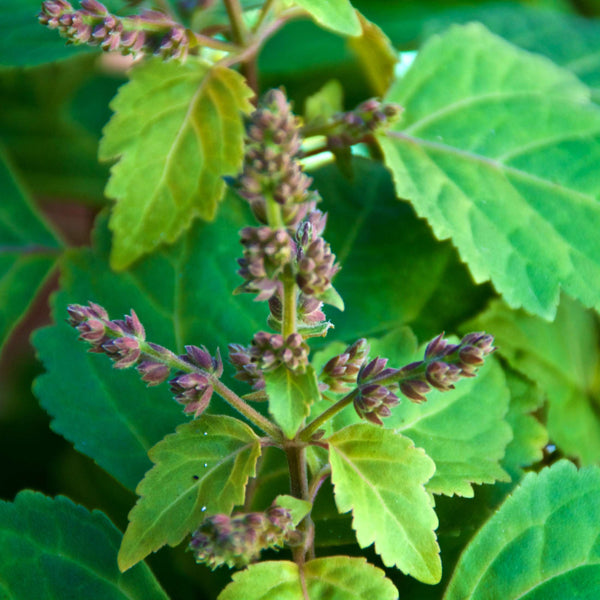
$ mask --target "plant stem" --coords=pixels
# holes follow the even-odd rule
[[[262,7],[257,21],[253,29],[255,33],[260,30],[264,23],[274,3],[274,0],[266,0]]]
[[[215,392],[219,395],[233,408],[245,417],[253,424],[275,440],[279,440],[283,437],[279,428],[249,405],[233,391],[224,384],[213,374],[196,367],[185,361],[170,351],[168,356],[155,349],[149,343],[139,340],[141,351],[146,355],[169,366],[174,369],[187,373],[200,373],[208,378]]]
[[[297,437],[303,441],[308,441],[312,436],[320,427],[353,401],[358,392],[358,388],[355,389],[330,407],[300,431]]]
[[[313,503],[320,488],[323,483],[331,474],[331,468],[329,464],[327,464],[315,475],[312,481],[309,486],[309,501]]]
[[[239,0],[223,0],[227,11],[231,27],[232,36],[235,42],[242,46],[246,46],[247,30],[243,18],[243,10],[240,4]]]
[[[291,274],[283,278],[283,304],[282,327],[282,335],[285,340],[288,336],[296,332],[297,312],[297,293],[296,284]]]

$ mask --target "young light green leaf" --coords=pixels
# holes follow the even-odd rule
[[[287,437],[292,438],[297,432],[303,421],[310,411],[310,405],[321,397],[313,366],[308,366],[305,373],[293,372],[283,364],[273,371],[264,373],[265,387],[269,400],[269,410]]]
[[[422,340],[431,338],[442,330],[455,328],[467,318],[483,309],[490,292],[489,286],[474,286],[465,265],[460,262],[455,250],[449,242],[441,243],[435,239],[425,221],[416,217],[410,205],[397,201],[389,171],[381,163],[356,157],[352,164],[354,177],[351,181],[343,177],[333,164],[311,173],[323,200],[323,209],[331,214],[325,234],[343,268],[335,278],[335,286],[346,303],[345,313],[335,314],[336,337],[350,343],[361,337],[370,338],[409,323]]]
[[[295,528],[311,510],[312,506],[311,502],[299,499],[289,495],[280,495],[275,498],[275,503],[276,505],[289,510],[293,520]]]
[[[106,356],[87,353],[87,344],[77,341],[77,333],[65,323],[66,306],[71,303],[84,303],[91,300],[103,305],[113,318],[120,318],[134,308],[146,329],[148,339],[181,353],[185,344],[206,345],[213,353],[217,347],[225,348],[230,341],[249,339],[260,327],[265,312],[247,295],[232,299],[231,292],[240,282],[232,267],[239,252],[238,230],[250,219],[250,213],[240,200],[229,197],[225,209],[213,224],[196,223],[179,243],[140,261],[133,269],[117,275],[109,267],[110,236],[104,219],[99,220],[94,235],[94,249],[68,250],[61,263],[61,290],[51,298],[55,325],[36,331],[33,342],[47,372],[36,380],[34,390],[44,408],[52,417],[52,429],[72,442],[79,451],[92,458],[131,491],[151,466],[146,452],[186,419],[179,404],[175,403],[166,386],[146,387],[134,370],[120,371],[114,369]],[[206,293],[206,282],[210,282],[210,293]],[[228,410],[222,404],[218,411]]]
[[[331,285],[325,292],[317,298],[326,304],[334,307],[343,312],[345,308],[343,299],[337,290]]]
[[[511,307],[522,307],[549,320],[554,316],[561,288],[588,306],[600,307],[600,243],[597,233],[600,227],[600,206],[597,201],[600,186],[593,174],[599,151],[600,109],[589,100],[589,90],[567,71],[511,45],[476,24],[453,28],[443,36],[429,39],[406,75],[392,89],[386,99],[403,105],[405,119],[390,131],[377,135],[388,166],[393,173],[398,197],[412,201],[418,214],[427,218],[438,239],[451,239],[477,282],[490,280]]]
[[[145,564],[140,564],[126,574],[119,573],[116,560],[121,534],[105,515],[98,511],[91,512],[64,497],[48,498],[39,493],[24,490],[15,499],[14,503],[0,501],[0,598],[19,600],[62,600],[68,598],[92,598],[96,600],[167,600],[167,596]]]
[[[597,386],[597,375],[600,362],[599,340],[600,332],[595,315],[564,295],[554,323],[549,323],[520,311],[512,311],[500,302],[493,302],[487,310],[471,324],[494,332],[499,351],[513,367],[538,384],[548,398],[548,409],[547,424],[549,436],[566,455],[576,457],[584,464],[597,463],[600,459],[600,419],[597,408],[600,397]]]
[[[381,557],[386,566],[396,566],[404,572],[426,583],[437,583],[441,576],[441,565],[435,531],[438,523],[431,499],[424,486],[434,473],[435,465],[422,449],[416,448],[412,441],[398,433],[366,424],[357,424],[345,428],[327,439],[336,501],[339,512],[353,511],[353,524],[359,545],[364,548],[375,542],[375,550]]]
[[[50,226],[37,211],[20,187],[7,162],[4,149],[0,146],[0,190],[2,190],[2,201],[0,205],[0,348],[24,315],[36,295],[38,289],[54,265],[62,245]]]
[[[501,466],[501,462],[512,436],[511,428],[505,419],[508,409],[510,396],[502,369],[494,359],[489,357],[475,378],[462,380],[456,384],[456,390],[445,392],[434,390],[427,394],[427,402],[418,405],[406,400],[393,409],[392,416],[385,420],[385,426],[402,433],[414,441],[416,445],[423,448],[436,464],[435,474],[427,485],[427,489],[435,494],[473,496],[473,484],[492,483],[498,480],[505,481],[510,478]]]
[[[181,426],[150,450],[149,455],[155,465],[140,483],[136,490],[140,498],[129,515],[129,524],[124,536],[118,558],[120,570],[125,571],[149,554],[167,544],[174,546],[180,543],[185,536],[196,528],[205,517],[218,513],[229,514],[234,506],[243,503],[246,484],[249,478],[255,475],[256,462],[261,452],[259,439],[247,425],[232,417],[204,415],[199,419]]]
[[[383,96],[388,90],[393,80],[395,66],[398,61],[398,54],[391,42],[381,29],[358,12],[362,33],[359,37],[349,38],[348,43],[351,50],[356,54],[369,81],[373,92],[378,96]]]
[[[322,27],[347,36],[357,36],[361,35],[361,25],[356,13],[349,0],[330,0],[326,2],[319,0],[294,0],[295,4],[300,6],[305,9],[316,22]]]
[[[490,598],[539,600],[575,598],[596,598],[600,576],[600,513],[600,471],[596,466],[579,470],[568,461],[562,461],[538,473],[529,473],[521,484],[477,534],[467,547],[458,564],[444,596],[444,600],[486,600]]]
[[[120,161],[112,168],[106,194],[117,201],[109,227],[115,233],[111,261],[114,268],[124,269],[142,255],[155,249],[160,243],[173,243],[188,227],[195,216],[211,221],[225,190],[223,175],[234,175],[239,171],[243,156],[243,133],[242,113],[252,110],[248,99],[253,95],[242,76],[229,69],[192,61],[185,63],[154,61],[147,61],[132,71],[130,82],[123,86],[111,106],[115,113],[105,129],[100,148],[100,159]]]
[[[391,582],[385,578],[383,571],[367,563],[365,559],[345,556],[331,556],[308,561],[300,571],[296,564],[288,561],[271,561],[254,564],[248,568],[233,575],[233,580],[219,596],[217,600],[305,600],[319,600],[327,598],[329,600],[362,600],[366,598],[381,600],[397,600],[398,592]]]
[[[305,102],[304,119],[308,125],[323,124],[331,117],[335,114],[343,111],[343,88],[338,80],[332,79],[315,93],[307,97]]]

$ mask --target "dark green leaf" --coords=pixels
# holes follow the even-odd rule
[[[396,566],[404,572],[426,583],[437,583],[441,576],[441,565],[435,531],[438,523],[431,498],[424,487],[435,471],[435,465],[422,449],[415,448],[411,440],[389,430],[366,424],[350,425],[327,439],[329,449],[336,503],[340,512],[353,511],[353,524],[359,545],[364,548],[375,542],[375,550],[381,557],[386,566]]]
[[[353,163],[354,179],[349,182],[332,164],[313,173],[316,187],[324,198],[323,207],[331,216],[324,234],[343,268],[333,281],[345,303],[345,313],[332,312],[336,338],[351,343],[360,338],[383,334],[402,325],[409,324],[424,339],[452,329],[469,316],[482,308],[490,289],[486,287],[475,288],[465,267],[458,260],[455,251],[450,244],[437,242],[425,222],[416,218],[409,204],[397,202],[389,173],[380,163],[357,158]]]
[[[62,244],[29,200],[15,179],[6,161],[4,150],[0,146],[0,190],[2,190],[2,201],[0,205],[0,348],[23,316],[35,297],[37,291],[54,264]]]
[[[308,561],[300,573],[297,564],[287,561],[270,561],[251,565],[248,569],[234,574],[232,583],[219,595],[218,600],[295,600],[362,600],[369,598],[380,600],[395,600],[399,597],[397,591],[381,570],[367,563],[365,559],[342,556],[333,556]]]
[[[318,24],[325,28],[344,35],[351,36],[357,36],[361,35],[361,26],[358,18],[349,0],[329,0],[325,3],[320,0],[294,0],[294,3],[305,9]]]
[[[236,231],[251,218],[240,201],[232,198],[217,221],[210,225],[197,223],[176,246],[156,253],[137,264],[135,269],[116,275],[108,266],[110,239],[103,220],[97,228],[95,250],[69,250],[62,264],[61,291],[53,297],[53,315],[57,325],[38,331],[33,342],[48,373],[36,380],[35,391],[43,406],[53,417],[52,428],[75,444],[77,449],[91,457],[127,487],[133,489],[151,465],[147,457],[148,450],[185,419],[179,406],[164,386],[147,388],[134,371],[115,371],[108,357],[86,353],[86,344],[76,341],[77,334],[65,322],[67,304],[94,301],[106,307],[112,318],[120,318],[134,308],[145,326],[148,339],[182,353],[186,344],[206,345],[213,353],[218,345],[223,349],[232,341],[247,342],[262,325],[266,309],[246,295],[233,298],[230,292],[240,283],[234,269],[239,244]],[[211,403],[222,411],[224,407],[216,397]]]
[[[411,200],[419,214],[427,218],[439,240],[451,238],[478,283],[489,279],[512,307],[523,307],[546,318],[554,317],[560,288],[589,306],[600,307],[600,244],[597,234],[600,224],[599,188],[595,168],[600,122],[600,109],[589,101],[589,90],[567,71],[511,45],[493,35],[478,24],[463,27],[455,27],[442,37],[433,37],[421,51],[406,76],[394,86],[387,99],[405,106],[405,120],[378,138],[395,180],[398,197]]]
[[[199,419],[178,427],[176,433],[169,435],[150,450],[149,455],[155,465],[140,483],[136,491],[140,497],[136,505],[129,514],[130,523],[125,533],[119,554],[119,566],[124,572],[149,554],[167,544],[174,546],[195,529],[205,517],[219,513],[229,514],[235,505],[243,504],[245,488],[249,478],[255,475],[256,462],[261,452],[259,439],[247,425],[231,417],[204,415]]]
[[[564,600],[568,598],[580,598],[591,600],[597,597],[600,574],[600,502],[600,470],[596,467],[577,470],[574,465],[565,460],[537,474],[529,473],[522,483],[473,539],[462,556],[444,596],[444,600],[486,600],[490,598],[540,600]]]
[[[311,365],[307,368],[305,373],[293,372],[284,365],[280,365],[275,371],[264,373],[267,394],[269,398],[269,410],[287,437],[293,438],[303,421],[310,411],[310,405],[316,400],[320,398],[320,394],[314,370]]]
[[[242,113],[252,109],[248,99],[252,94],[241,75],[229,69],[192,61],[184,64],[154,60],[143,63],[131,72],[131,81],[122,87],[111,106],[115,113],[105,129],[100,148],[100,159],[120,161],[112,168],[106,194],[117,201],[109,226],[115,234],[111,259],[113,267],[123,269],[164,242],[172,243],[188,228],[194,217],[212,220],[225,191],[223,176],[236,174],[240,169],[243,156],[243,133]]]
[[[597,375],[600,362],[599,340],[600,334],[596,317],[592,312],[584,310],[580,304],[563,296],[554,324],[549,323],[520,311],[512,311],[500,302],[496,302],[473,322],[475,326],[493,332],[500,352],[509,362],[511,366],[538,384],[548,398],[547,428],[550,439],[557,444],[565,454],[579,458],[585,465],[600,461],[600,418],[598,412],[600,401],[597,384]]]
[[[62,496],[52,499],[31,491],[24,491],[17,496],[14,503],[0,502],[0,597],[13,600],[77,600],[85,598],[96,600],[153,600],[168,599],[146,564],[139,565],[124,575],[118,571],[116,559],[121,534],[103,513],[97,511],[91,512]]]

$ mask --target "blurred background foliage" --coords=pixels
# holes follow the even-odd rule
[[[0,66],[0,144],[22,185],[70,246],[88,245],[94,218],[106,203],[103,193],[109,168],[97,162],[97,151],[102,129],[110,117],[109,102],[125,79],[122,71],[97,53],[61,50],[52,55],[58,61],[29,67]],[[56,272],[50,272],[30,302],[26,316],[17,323],[5,323],[12,331],[0,354],[0,451],[3,460],[0,475],[0,499],[12,500],[17,492],[28,487],[53,496],[61,493],[86,506],[104,510],[119,528],[124,529],[127,513],[136,497],[49,428],[49,419],[31,392],[32,381],[42,372],[29,341],[32,330],[49,323],[48,296],[57,288]],[[560,65],[569,68],[591,88],[596,99],[600,96],[600,11],[600,0],[534,0],[514,2],[431,0],[424,2],[377,0],[354,0],[355,7],[381,27],[401,53],[415,51],[427,37],[455,23],[478,21],[516,45],[547,56]],[[259,58],[261,89],[283,85],[300,113],[306,99],[330,80],[333,72],[344,88],[344,103],[348,109],[373,94],[368,79],[345,40],[305,20],[289,23],[267,43]],[[148,562],[173,599],[198,598],[198,588],[213,598],[230,576],[222,571],[207,578],[205,569],[181,558],[185,548],[164,550]],[[443,553],[459,549],[487,514],[485,508],[473,523],[472,515],[478,515],[477,501],[442,498],[437,499],[440,513],[452,515],[453,530],[439,532]],[[489,299],[490,289],[482,285],[462,314],[450,314],[449,330]],[[403,597],[438,597],[439,593],[410,579],[402,582]],[[420,337],[435,334],[437,325],[415,315],[412,325]],[[15,65],[9,41],[0,42],[0,65]],[[469,277],[454,258],[445,275],[449,279]],[[334,251],[343,244],[344,232],[333,228],[330,237]],[[446,313],[434,296],[423,314]],[[316,176],[325,198],[332,178],[341,175]],[[360,320],[360,309],[340,317],[339,328],[343,331],[347,319]],[[325,498],[319,509],[325,516],[333,504]],[[390,188],[381,195],[393,197],[390,181],[376,184]],[[395,211],[411,211],[406,205],[395,204]],[[368,248],[368,227],[360,244]],[[467,513],[471,520],[467,527],[460,526]],[[466,502],[471,507],[466,513],[460,509]],[[83,411],[86,389],[81,389]],[[12,293],[4,286],[0,295]],[[412,249],[418,259],[418,245]],[[403,578],[395,571],[393,579]],[[35,8],[30,17],[35,23]],[[340,529],[347,531],[347,521]]]

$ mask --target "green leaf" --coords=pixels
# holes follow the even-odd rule
[[[378,96],[383,96],[388,90],[393,80],[395,67],[398,60],[398,54],[391,42],[380,28],[357,12],[361,24],[362,36],[348,39],[349,48],[356,54],[369,81],[373,92]]]
[[[600,224],[599,190],[594,168],[597,157],[600,109],[589,101],[589,90],[568,72],[553,66],[548,60],[519,50],[474,23],[465,27],[454,27],[442,37],[433,37],[421,51],[406,76],[395,85],[386,99],[404,105],[404,122],[395,126],[396,130],[378,136],[388,167],[392,170],[398,196],[412,201],[419,215],[426,217],[439,240],[451,238],[477,283],[490,280],[511,307],[522,307],[549,320],[554,316],[561,288],[587,305],[600,308],[600,245],[597,234]]]
[[[471,541],[460,560],[444,596],[444,600],[486,600],[490,598],[540,600],[562,600],[568,598],[583,598],[591,600],[597,596],[600,573],[600,502],[600,470],[596,467],[577,470],[574,465],[566,461],[562,461],[538,473],[529,473],[522,483]]]
[[[204,415],[199,419],[181,426],[150,450],[149,455],[155,465],[140,483],[136,491],[140,498],[129,515],[129,524],[124,536],[118,558],[120,570],[125,571],[149,554],[167,544],[174,546],[180,543],[185,536],[196,528],[205,517],[219,513],[230,514],[234,506],[243,503],[245,488],[249,477],[254,476],[257,461],[261,451],[259,439],[247,425],[232,417]]]
[[[335,286],[345,301],[345,313],[334,313],[335,337],[350,343],[361,337],[372,338],[408,323],[422,340],[434,336],[443,330],[452,330],[467,318],[483,309],[491,290],[486,286],[475,287],[465,267],[458,259],[456,252],[449,242],[441,243],[436,241],[426,223],[416,217],[409,204],[397,202],[390,174],[382,164],[364,159],[355,159],[352,164],[355,179],[347,181],[332,164],[311,174],[323,199],[323,209],[336,216],[328,221],[325,235],[343,268],[335,279]]]
[[[309,514],[312,508],[312,503],[308,501],[302,500],[289,495],[280,495],[275,498],[275,505],[288,509],[293,519],[294,527],[297,527],[300,522],[308,514]]]
[[[492,483],[497,480],[506,481],[509,477],[501,466],[501,462],[512,436],[511,429],[505,419],[508,409],[510,396],[502,369],[492,357],[488,359],[475,378],[462,380],[456,384],[456,389],[448,392],[433,390],[427,394],[427,402],[418,405],[405,399],[393,409],[392,416],[384,421],[385,426],[402,433],[414,441],[416,445],[423,448],[436,464],[436,472],[427,486],[428,490],[436,494],[473,496],[473,484]]]
[[[340,34],[348,36],[357,36],[361,35],[361,24],[349,0],[330,0],[326,2],[319,0],[294,0],[295,4],[304,8],[319,25],[325,28]]]
[[[123,576],[117,568],[116,557],[121,534],[105,515],[97,510],[92,512],[64,497],[50,498],[31,491],[22,491],[11,504],[0,500],[0,597],[15,600],[64,600],[72,598],[92,598],[96,600],[155,600],[168,598],[146,565],[140,564]]]
[[[100,160],[120,160],[112,169],[105,193],[116,201],[109,228],[115,233],[111,262],[114,268],[123,269],[144,254],[153,250],[162,242],[173,243],[188,227],[195,216],[211,221],[225,190],[223,175],[235,175],[240,169],[243,156],[243,133],[242,112],[249,112],[252,108],[248,100],[252,95],[242,76],[229,69],[191,61],[185,64],[155,60],[143,63],[131,72],[131,81],[122,87],[111,106],[115,113],[105,129],[100,148]]]
[[[494,302],[486,312],[478,317],[472,324],[494,333],[499,351],[508,361],[511,366],[538,384],[548,398],[547,428],[550,439],[557,444],[566,455],[577,457],[584,464],[600,462],[600,417],[597,412],[600,401],[597,382],[597,374],[600,367],[600,331],[595,314],[583,309],[578,303],[563,296],[554,323],[549,323],[520,311],[511,311],[500,302]]]
[[[327,304],[336,308],[340,311],[344,311],[345,307],[343,299],[337,290],[331,285],[325,292],[317,298],[326,304]]]
[[[293,372],[284,365],[280,365],[275,371],[263,373],[266,385],[266,392],[269,398],[269,410],[284,433],[289,438],[293,438],[305,418],[309,413],[311,404],[320,398],[320,394],[313,366],[308,366],[305,373]]]
[[[336,503],[340,512],[353,511],[353,524],[359,545],[364,548],[375,542],[375,550],[381,557],[385,566],[396,566],[404,572],[426,583],[437,583],[441,576],[441,565],[435,532],[438,522],[432,504],[432,500],[424,486],[434,473],[435,465],[422,449],[415,448],[412,441],[397,433],[370,425],[359,424],[349,426],[328,438],[330,458]]]
[[[27,311],[42,283],[54,265],[62,244],[20,187],[7,162],[4,149],[0,146],[0,189],[2,193],[2,203],[0,203],[0,348]]]
[[[338,80],[333,79],[329,81],[315,93],[305,99],[305,103],[304,118],[306,123],[312,125],[326,123],[328,119],[335,114],[343,111],[343,88]]]
[[[33,194],[63,201],[72,200],[103,204],[105,200],[103,191],[108,175],[108,168],[98,163],[97,157],[101,126],[109,117],[108,103],[120,82],[116,77],[98,73],[92,55],[85,55],[74,59],[27,69],[7,69],[0,71],[0,95],[3,99],[0,114],[0,140],[5,146],[12,162],[18,167]]]
[[[147,451],[185,419],[180,405],[174,402],[166,386],[146,387],[134,370],[116,371],[106,356],[87,353],[87,344],[77,341],[77,333],[65,323],[66,305],[91,300],[105,306],[112,318],[120,318],[134,308],[145,326],[148,339],[181,353],[185,344],[206,345],[213,353],[218,345],[223,349],[232,341],[246,342],[263,325],[265,309],[247,295],[235,298],[230,293],[240,282],[232,266],[240,251],[237,232],[250,218],[248,209],[240,200],[230,197],[218,219],[211,225],[196,223],[179,243],[139,262],[134,269],[116,275],[109,266],[110,237],[103,219],[96,228],[94,249],[68,250],[61,264],[61,291],[52,297],[53,317],[57,325],[40,330],[34,336],[34,344],[47,372],[36,380],[34,390],[44,408],[53,417],[51,428],[74,443],[79,451],[89,456],[132,491],[151,465]],[[228,407],[216,397],[210,403],[222,413]]]
[[[219,596],[217,600],[266,600],[270,599],[285,600],[362,600],[366,598],[381,600],[397,600],[398,594],[392,583],[384,577],[383,571],[367,563],[364,558],[353,558],[345,556],[332,556],[308,561],[301,572],[296,564],[288,561],[271,561],[254,564],[248,568],[233,575],[233,582],[228,585]]]

